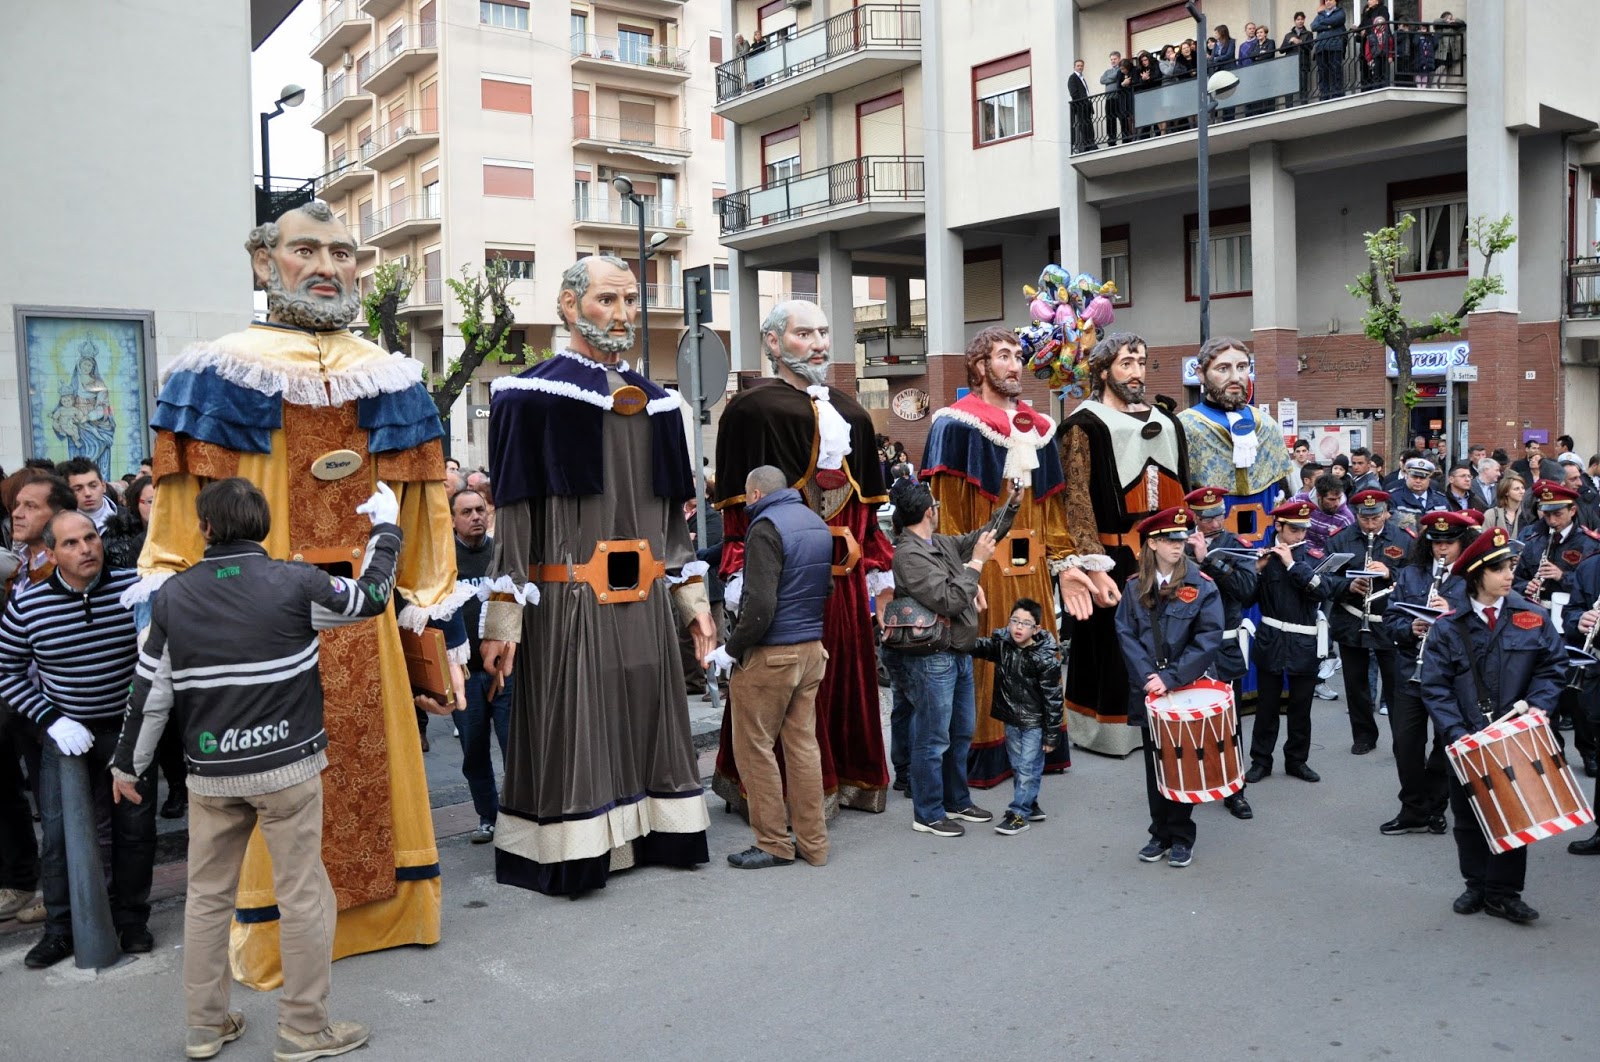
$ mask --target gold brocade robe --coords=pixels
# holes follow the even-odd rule
[[[198,490],[213,479],[240,475],[265,493],[274,519],[264,546],[273,558],[358,564],[370,521],[353,511],[383,479],[396,492],[404,541],[395,587],[407,626],[449,616],[460,603],[440,437],[373,454],[380,432],[361,427],[362,407],[410,398],[409,414],[418,414],[419,368],[345,331],[320,333],[261,324],[187,350],[166,372],[158,411],[154,462],[157,496],[139,565],[142,593],[157,592],[162,576],[183,570],[200,558],[204,549],[194,506]],[[393,610],[365,623],[320,634],[329,766],[325,773],[323,857],[339,903],[333,958],[406,944],[435,944],[440,938],[440,887],[437,856],[412,696]],[[241,875],[230,951],[234,974],[242,983],[266,990],[282,985],[277,918],[268,855],[259,833],[252,837]],[[244,425],[254,441],[270,440],[266,451],[202,438],[213,432],[196,419],[178,421],[193,431],[165,430],[179,401],[195,409],[208,405]],[[339,448],[353,450],[362,458],[358,470],[342,479],[323,482],[309,474],[312,461]],[[260,423],[262,404],[281,407],[281,425],[266,430]],[[390,431],[385,440],[429,434],[416,426]]]

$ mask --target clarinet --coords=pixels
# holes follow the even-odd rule
[[[1376,581],[1369,575],[1367,578],[1368,586],[1363,598],[1362,608],[1363,618],[1361,629],[1361,633],[1366,634],[1372,633],[1370,625],[1370,606]],[[1366,534],[1366,555],[1363,565],[1363,569],[1370,569],[1373,541],[1373,534]]]
[[[1577,691],[1582,688],[1583,667],[1574,667],[1566,688]],[[1581,649],[1586,654],[1591,653],[1596,637],[1597,632],[1600,632],[1600,622],[1597,622],[1596,626],[1589,631],[1582,644]],[[1600,610],[1600,597],[1597,597],[1590,610]]]
[[[1433,572],[1431,584],[1423,602],[1425,606],[1437,593],[1445,568],[1445,562],[1436,559],[1433,563]],[[1429,631],[1425,631],[1419,640],[1419,646],[1416,659],[1414,672],[1409,681],[1420,684],[1423,665],[1423,656],[1428,635],[1431,631],[1431,626]]]
[[[1545,563],[1554,564],[1554,558],[1559,542],[1556,534],[1552,531],[1549,536],[1549,542],[1544,559]],[[1539,579],[1540,585],[1537,600],[1547,605],[1552,594],[1546,587],[1543,579]]]

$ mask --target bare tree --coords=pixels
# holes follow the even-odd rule
[[[1512,217],[1508,215],[1493,221],[1481,216],[1469,221],[1469,247],[1483,258],[1482,273],[1468,279],[1459,307],[1452,314],[1432,313],[1426,321],[1406,317],[1397,280],[1400,267],[1409,250],[1406,236],[1417,221],[1409,212],[1395,225],[1364,234],[1369,267],[1348,290],[1369,305],[1362,319],[1364,334],[1395,351],[1397,371],[1396,389],[1388,414],[1390,454],[1397,455],[1410,444],[1410,413],[1417,403],[1417,391],[1412,375],[1411,345],[1445,335],[1459,335],[1464,319],[1481,305],[1489,295],[1505,291],[1500,275],[1490,272],[1494,258],[1508,250],[1518,238],[1511,233]]]
[[[363,297],[362,304],[368,332],[386,351],[408,353],[409,326],[399,318],[398,310],[408,298],[420,271],[400,260],[392,260],[380,264],[374,273],[373,290]]]

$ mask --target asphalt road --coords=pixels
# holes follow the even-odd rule
[[[391,1060],[590,1059],[978,1059],[1553,1060],[1592,1058],[1600,1023],[1591,1000],[1600,934],[1600,860],[1568,856],[1564,836],[1532,846],[1526,897],[1544,916],[1528,928],[1449,910],[1460,885],[1450,836],[1380,837],[1376,827],[1395,811],[1393,759],[1384,751],[1353,758],[1342,703],[1315,704],[1315,786],[1277,774],[1249,790],[1258,816],[1238,823],[1216,805],[1199,808],[1195,863],[1184,870],[1136,862],[1146,820],[1139,763],[1077,753],[1071,773],[1047,778],[1040,798],[1051,820],[1013,838],[980,827],[953,841],[912,832],[908,802],[896,795],[885,815],[845,812],[833,823],[831,864],[743,873],[723,860],[749,843],[747,828],[712,798],[710,865],[693,871],[635,870],[575,903],[496,886],[490,849],[443,839],[444,942],[344,960],[334,966],[334,1013],[372,1024],[372,1043],[351,1058]],[[101,1056],[123,1061],[181,1058],[180,902],[161,903],[152,921],[158,951],[94,977],[63,966],[38,974],[20,964],[32,933],[0,936],[0,1059],[45,1060]],[[276,999],[235,989],[252,1028],[221,1058],[269,1058]],[[436,784],[444,784],[448,727],[433,723]],[[977,797],[998,814],[1010,784]]]

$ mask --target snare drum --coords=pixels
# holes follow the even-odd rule
[[[1237,738],[1237,721],[1231,685],[1205,677],[1188,686],[1146,698],[1146,712],[1153,743],[1153,758],[1158,790],[1169,800],[1184,803],[1199,803],[1224,799],[1242,790],[1243,772]]]
[[[1465,790],[1482,831],[1495,851],[1504,852],[1594,821],[1594,813],[1553,739],[1545,713],[1533,708],[1522,715],[1491,724],[1479,732],[1462,737],[1447,747],[1448,759]]]

